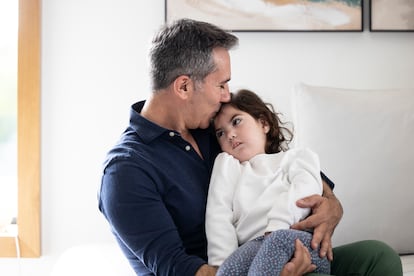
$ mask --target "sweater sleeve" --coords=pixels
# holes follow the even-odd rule
[[[216,158],[210,182],[206,211],[206,232],[208,244],[208,263],[211,265],[220,266],[223,262],[232,252],[238,248],[238,242],[235,228],[233,224],[234,220],[233,211],[233,196],[240,170],[240,162],[226,153],[221,153]]]
[[[310,208],[300,208],[296,206],[296,201],[304,197],[316,194],[322,195],[322,184],[320,170],[319,158],[315,153],[308,149],[292,149],[287,151],[281,163],[281,167],[283,175],[282,180],[283,184],[286,188],[285,192],[281,193],[279,197],[275,200],[275,204],[269,214],[269,222],[267,231],[273,231],[282,228],[286,228],[295,223],[305,218],[310,212]]]

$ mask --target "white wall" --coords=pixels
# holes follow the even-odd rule
[[[128,123],[129,107],[134,101],[145,98],[149,93],[147,66],[147,54],[149,43],[154,33],[164,21],[164,0],[141,1],[131,0],[42,0],[42,173],[42,257],[38,259],[0,259],[0,275],[19,275],[42,276],[49,275],[55,261],[65,249],[78,244],[113,240],[108,228],[97,208],[96,192],[100,179],[100,170],[106,152],[117,139]],[[240,39],[240,47],[232,53],[232,80],[229,85],[234,89],[244,87],[255,90],[270,101],[290,119],[289,94],[294,83],[301,81],[311,84],[355,88],[414,87],[414,33],[371,33],[367,30],[361,33],[305,33],[287,33],[267,32],[236,33]]]

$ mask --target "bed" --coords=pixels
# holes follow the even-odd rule
[[[336,183],[335,192],[343,205],[344,215],[334,234],[333,241],[334,246],[365,239],[377,239],[385,242],[401,255],[404,276],[414,276],[414,185],[413,181],[414,161],[414,89],[380,89],[362,90],[314,86],[299,83],[292,91],[292,109],[295,137],[294,146],[309,147],[319,154],[322,170]],[[63,253],[54,266],[52,276],[87,275],[111,276],[116,275],[130,276],[135,275],[115,242],[95,244],[85,244],[72,247]]]
[[[405,275],[414,275],[414,177],[414,89],[351,89],[308,85],[301,83],[295,86],[292,93],[293,122],[295,127],[295,146],[311,148],[319,154],[323,171],[335,182],[335,193],[343,205],[344,215],[334,234],[333,242],[335,246],[363,239],[377,239],[385,242],[401,255]]]

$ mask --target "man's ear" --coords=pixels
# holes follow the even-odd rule
[[[187,99],[189,96],[189,94],[192,90],[192,81],[190,77],[186,75],[179,75],[175,80],[173,84],[174,86],[174,91],[179,97],[183,99]]]

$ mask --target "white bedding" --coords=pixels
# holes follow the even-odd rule
[[[414,218],[412,214],[414,210],[412,173],[414,169],[414,99],[414,89],[379,89],[363,90],[326,87],[298,84],[292,94],[293,111],[295,132],[295,145],[302,147],[308,147],[319,154],[322,170],[336,183],[335,192],[344,207],[344,215],[334,234],[333,240],[334,246],[365,239],[375,239],[384,241],[400,254],[408,253],[414,254]],[[404,276],[414,276],[414,255],[401,257],[403,265]]]
[[[409,255],[405,256],[401,256],[401,258],[403,266],[403,275],[406,276],[414,276],[414,255]]]
[[[115,242],[110,242],[106,243],[99,243],[78,245],[68,249],[63,253],[56,263],[52,272],[51,276],[89,276],[93,275],[108,276],[135,276],[135,274]],[[404,276],[414,276],[414,255],[400,257],[402,260]]]
[[[293,95],[294,110],[295,144],[300,147],[309,147],[319,155],[322,171],[336,183],[334,191],[344,207],[344,215],[333,236],[334,246],[366,239],[374,239],[384,241],[400,254],[414,254],[414,202],[412,198],[414,188],[412,175],[414,168],[414,89],[380,89],[364,90],[298,85],[295,89]]]

